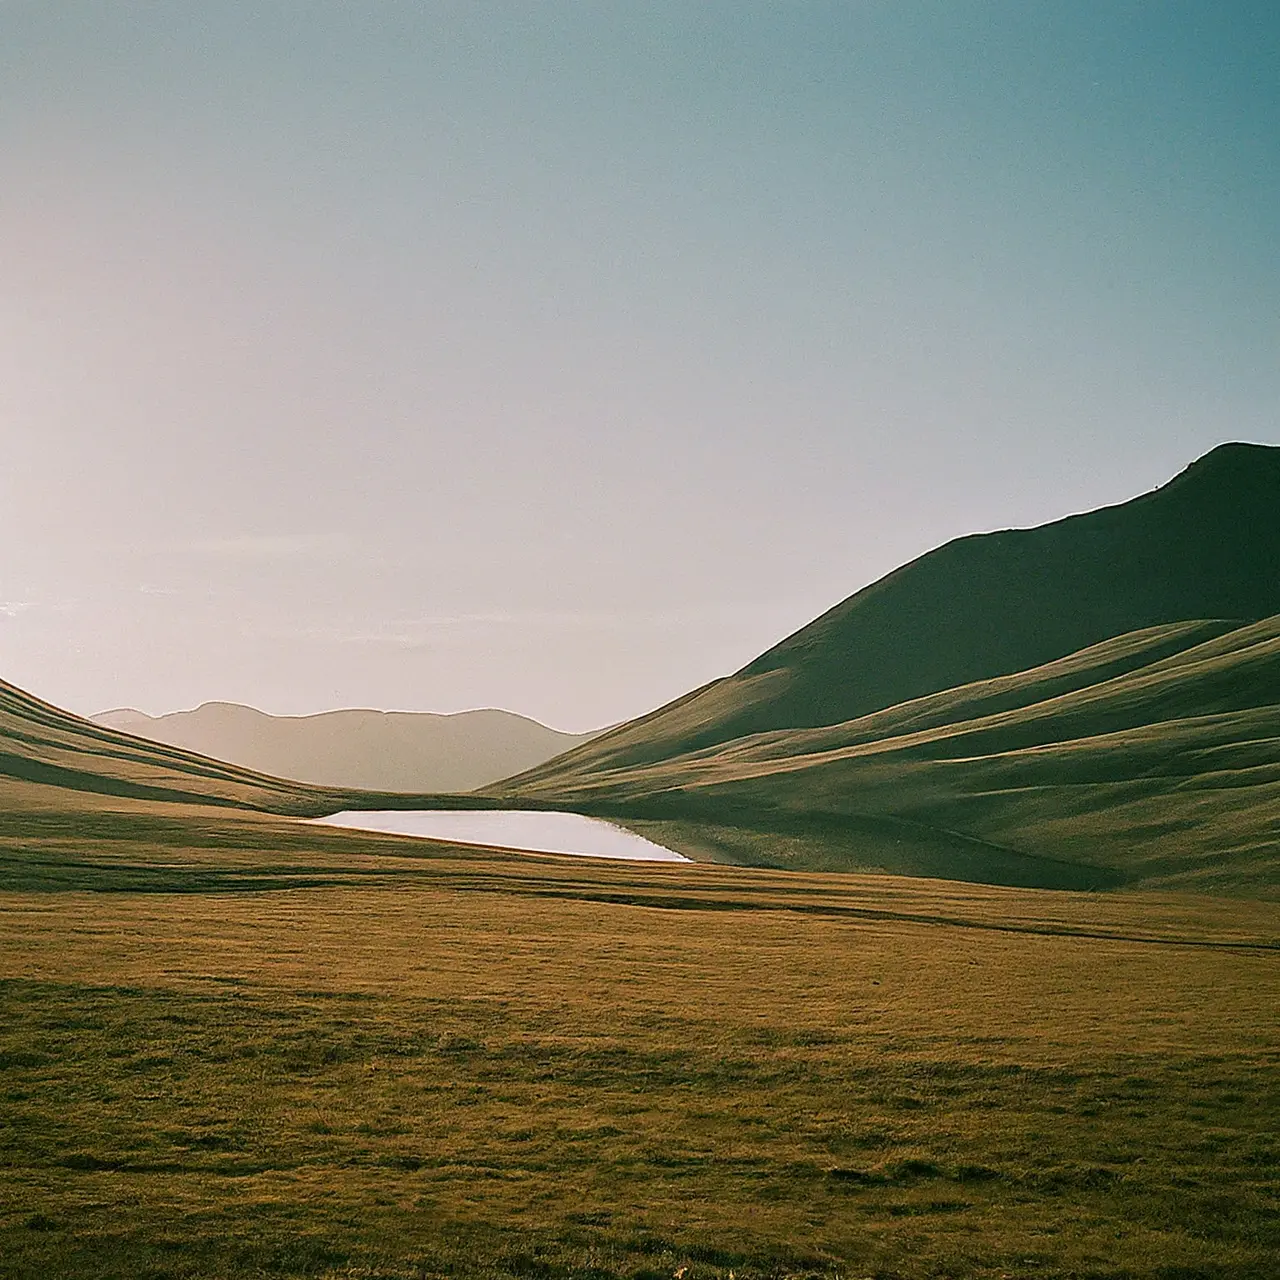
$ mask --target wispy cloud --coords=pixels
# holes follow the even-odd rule
[[[290,561],[335,558],[347,554],[350,549],[350,542],[344,535],[329,533],[298,533],[294,534],[240,534],[199,540],[187,545],[190,551],[204,556],[243,561]]]

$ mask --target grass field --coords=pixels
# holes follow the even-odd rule
[[[602,864],[498,854],[298,825],[281,819],[11,787],[0,832],[0,1276],[556,1277],[1003,1276],[1273,1279],[1280,1256],[1280,906],[1155,892],[1088,894],[708,866]]]

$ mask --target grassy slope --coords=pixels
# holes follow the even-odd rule
[[[1234,444],[1217,448],[1159,490],[1128,502],[1036,528],[963,537],[910,563],[848,599],[738,672],[588,743],[570,757],[574,767],[629,764],[660,760],[762,731],[836,724],[940,690],[1035,667],[1117,635],[1158,625],[1200,618],[1260,619],[1280,612],[1280,448]]]
[[[511,712],[489,709],[449,715],[365,710],[344,710],[297,717],[272,716],[239,704],[207,703],[197,709],[154,718],[132,711],[107,712],[94,718],[97,723],[274,775],[328,786],[389,791],[466,791],[531,767],[584,742],[591,736],[562,733]]]
[[[525,806],[574,808],[626,818],[630,825],[695,857],[815,869],[871,869],[1027,886],[1102,888],[1132,882],[1196,885],[1213,890],[1271,892],[1278,884],[1277,704],[1280,700],[1280,639],[1273,619],[1244,629],[1207,621],[1148,629],[1024,673],[944,691],[834,727],[761,734],[657,764],[600,770],[578,752],[481,795],[418,795],[325,789],[269,777],[97,726],[0,683],[0,777],[100,794],[311,816],[344,808]]]
[[[1273,1013],[1280,998],[1280,919],[1275,905],[1163,894],[1083,895],[697,866],[640,866],[512,856],[302,825],[264,814],[147,802],[9,782],[0,814],[0,1271],[7,1277],[326,1277],[644,1280],[840,1276],[1142,1280],[1269,1280],[1277,1251],[1278,1097]]]
[[[139,738],[71,714],[0,680],[0,791],[15,784],[32,784],[101,796],[129,797],[166,804],[210,805],[300,816],[315,816],[346,808],[483,807],[491,803],[482,797],[463,799],[453,794],[381,792],[317,786],[259,773],[178,747]]]
[[[1280,616],[1244,627],[1216,622],[1175,623],[1119,637],[1044,666],[951,689],[832,726],[757,734],[655,763],[610,766],[580,752],[505,784],[518,796],[649,818],[647,833],[706,856],[814,867],[866,866],[1004,882],[1092,888],[1132,880],[1264,893],[1280,889]]]
[[[193,801],[221,805],[308,812],[316,801],[315,789],[267,776],[175,748],[141,740],[75,716],[0,681],[0,776],[78,791],[166,801]]]

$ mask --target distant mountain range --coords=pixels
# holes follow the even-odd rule
[[[297,717],[274,716],[240,704],[210,701],[195,709],[154,717],[129,708],[107,711],[92,717],[98,724],[271,775],[324,786],[403,792],[468,791],[531,767],[589,740],[594,735],[562,733],[515,713],[489,709],[447,715],[369,710],[341,710]]]
[[[1229,887],[1280,880],[1280,449],[1234,443],[1214,450],[1162,488],[1129,502],[1036,528],[961,538],[914,561],[846,600],[739,671],[495,788],[489,794],[639,816],[668,825],[653,834],[689,852],[802,867],[867,867],[1075,887],[1137,881]]]

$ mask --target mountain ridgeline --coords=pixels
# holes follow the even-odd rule
[[[592,735],[562,733],[521,715],[494,709],[441,714],[348,709],[303,716],[274,716],[237,703],[208,702],[193,710],[152,717],[131,709],[104,712],[92,718],[99,724],[137,736],[229,762],[257,772],[323,786],[377,791],[428,792],[468,791],[536,765],[588,740]]]
[[[591,742],[545,770],[548,776],[591,765],[610,767],[656,761],[764,731],[818,727],[850,720],[921,696],[1042,665],[1115,636],[1164,624],[1203,619],[1255,621],[1280,612],[1280,448],[1236,443],[1219,446],[1152,494],[1035,528],[965,536],[926,554],[856,593],[740,670]]]

